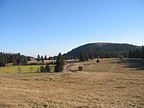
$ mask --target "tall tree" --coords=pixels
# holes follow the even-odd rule
[[[64,61],[62,56],[61,53],[59,53],[56,60],[55,72],[62,72],[63,70],[64,65]]]
[[[144,60],[144,46],[142,46],[141,56]]]
[[[93,59],[94,58],[94,54],[92,53],[90,53],[88,54],[90,59]]]
[[[79,57],[79,61],[86,61],[86,59],[84,53],[81,52]]]
[[[47,60],[47,56],[45,54],[44,60]]]
[[[89,56],[87,52],[84,52],[85,58],[87,62],[89,60]]]
[[[44,62],[44,59],[42,55],[41,57],[41,61]]]
[[[88,53],[84,52],[81,52],[79,58],[80,61],[85,61],[89,60],[89,56]]]
[[[5,59],[3,55],[1,53],[0,58],[0,66],[5,66]]]
[[[37,60],[37,61],[41,61],[40,55],[38,53]]]

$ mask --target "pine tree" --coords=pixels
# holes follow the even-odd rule
[[[84,53],[80,53],[79,60],[80,61],[86,61],[86,59]]]
[[[47,60],[47,56],[45,54],[44,60]]]
[[[81,52],[79,57],[79,61],[88,61],[89,60],[89,56],[88,53],[84,52]]]
[[[94,57],[93,53],[89,53],[89,58],[91,59],[95,58]]]
[[[23,56],[21,56],[20,59],[20,65],[25,65],[27,62],[27,57]]]
[[[5,60],[3,54],[1,54],[0,57],[0,66],[5,66]]]
[[[141,53],[141,58],[143,58],[144,60],[144,46],[142,46]]]
[[[17,65],[17,61],[14,55],[12,57],[12,62],[14,66]]]
[[[85,61],[88,61],[89,60],[89,56],[88,53],[85,52],[84,55],[85,57]]]
[[[40,55],[38,53],[37,60],[37,61],[41,61]]]
[[[44,59],[42,55],[41,57],[41,61],[44,62]]]
[[[59,53],[56,60],[55,72],[62,72],[63,70],[64,65],[64,61],[62,56],[61,53]]]

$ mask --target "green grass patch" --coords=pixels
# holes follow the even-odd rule
[[[0,74],[9,74],[22,73],[28,73],[37,72],[40,67],[40,65],[32,65],[30,66],[18,66],[4,67],[0,67]]]

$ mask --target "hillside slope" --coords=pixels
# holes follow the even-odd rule
[[[140,46],[130,45],[132,44],[127,44],[111,43],[89,43],[91,44],[86,44],[78,47],[70,51],[66,54],[64,55],[68,56],[72,56],[77,58],[78,56],[79,58],[80,53],[85,52],[85,53],[94,55],[96,58],[97,56],[104,57],[108,57],[112,56],[113,57],[117,57],[119,55],[125,55],[125,56],[127,55],[129,50],[132,49],[134,49]]]

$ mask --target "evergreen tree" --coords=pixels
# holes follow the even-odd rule
[[[45,54],[44,60],[47,60],[47,56]]]
[[[37,61],[41,61],[40,55],[38,53],[37,60]]]
[[[89,53],[89,57],[90,59],[94,59],[94,57],[93,53]]]
[[[86,61],[86,59],[84,53],[80,53],[79,60],[80,61]]]
[[[89,60],[89,56],[88,53],[85,52],[84,54],[86,62],[87,61]]]
[[[142,46],[141,56],[144,60],[144,46]]]
[[[88,61],[89,60],[89,56],[88,53],[84,52],[81,52],[79,57],[79,61]]]
[[[61,53],[59,53],[56,60],[55,72],[62,72],[63,70],[64,65],[64,61],[62,56]]]
[[[25,65],[27,62],[27,57],[23,56],[22,56],[19,58],[20,60],[19,59],[20,63],[18,64],[22,65]]]
[[[5,62],[4,57],[1,53],[0,58],[0,66],[5,66]]]
[[[42,55],[41,57],[41,61],[44,62],[44,59]]]

